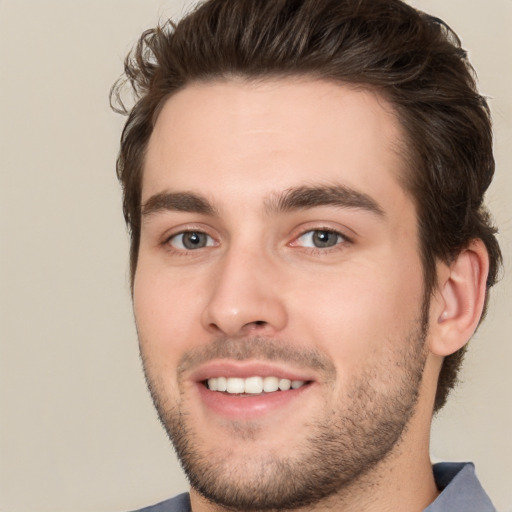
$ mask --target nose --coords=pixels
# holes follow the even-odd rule
[[[221,333],[230,337],[239,337],[253,334],[262,335],[271,335],[283,330],[287,323],[287,313],[279,269],[269,256],[257,250],[229,251],[215,269],[216,273],[212,278],[209,299],[203,311],[202,318],[203,327],[209,331],[217,334]]]

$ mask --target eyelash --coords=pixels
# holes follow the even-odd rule
[[[312,253],[313,254],[324,254],[340,250],[347,244],[351,244],[352,240],[343,233],[331,227],[314,227],[314,228],[303,231],[297,236],[294,239],[289,245],[293,247],[299,247]],[[338,237],[334,245],[322,247],[306,247],[298,244],[299,240],[309,234],[312,238],[315,233],[327,233],[335,235]]]
[[[351,244],[352,240],[343,233],[330,227],[315,227],[300,232],[291,242],[287,244],[290,247],[297,247],[309,252],[314,255],[319,254],[324,254],[340,250],[347,244]],[[214,238],[202,229],[195,229],[191,228],[173,234],[165,238],[162,244],[171,252],[178,255],[187,255],[205,248],[214,247],[219,244]],[[339,237],[333,245],[322,247],[310,247],[299,245],[298,241],[302,238],[309,234],[314,237],[314,233],[329,233]],[[196,248],[190,248],[184,247],[183,238],[181,242],[182,247],[177,247],[173,246],[172,241],[188,234],[195,234],[207,237],[206,245]]]
[[[199,229],[187,229],[182,231],[175,233],[165,238],[163,245],[168,247],[172,252],[179,254],[189,254],[197,250],[217,245],[214,238],[203,230]],[[194,248],[190,248],[184,247],[183,239],[182,238],[181,244],[183,247],[175,247],[172,245],[172,241],[188,234],[196,234],[199,236],[204,236],[208,238],[206,245],[202,247]]]

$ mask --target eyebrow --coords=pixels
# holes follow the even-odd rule
[[[322,186],[301,186],[288,189],[281,193],[272,196],[265,201],[265,211],[270,215],[324,206],[334,206],[342,208],[359,209],[370,212],[382,218],[386,217],[384,211],[376,201],[368,195],[344,185]],[[177,211],[195,213],[213,216],[219,215],[217,209],[205,198],[198,194],[190,192],[161,192],[150,197],[141,207],[142,218],[164,211]]]
[[[217,215],[216,210],[208,200],[201,196],[194,193],[184,192],[162,192],[152,196],[142,205],[141,210],[142,218],[147,217],[153,214],[165,211],[178,211],[205,214],[206,215]]]
[[[332,185],[330,186],[303,186],[289,189],[278,195],[272,198],[266,202],[266,209],[268,213],[288,212],[302,209],[306,209],[324,206],[334,206],[342,208],[359,209],[367,211],[376,215],[381,218],[385,218],[385,213],[381,206],[370,196],[345,185]]]

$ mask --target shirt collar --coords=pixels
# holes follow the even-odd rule
[[[495,508],[476,477],[474,466],[472,463],[441,463],[433,465],[434,476],[437,486],[441,493],[435,501],[423,511],[425,512],[496,512]]]

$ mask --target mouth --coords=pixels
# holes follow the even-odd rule
[[[240,362],[236,361],[217,360],[207,363],[191,375],[190,379],[195,386],[201,401],[208,409],[225,418],[237,420],[261,417],[267,413],[280,411],[290,411],[293,403],[308,390],[314,387],[317,382],[309,371],[296,371],[286,366],[253,361]]]
[[[235,377],[227,377],[221,376],[219,377],[212,377],[204,381],[203,384],[208,390],[233,395],[255,396],[288,391],[291,389],[296,390],[310,383],[310,381],[300,380],[294,380],[272,376],[252,376],[247,378]]]

